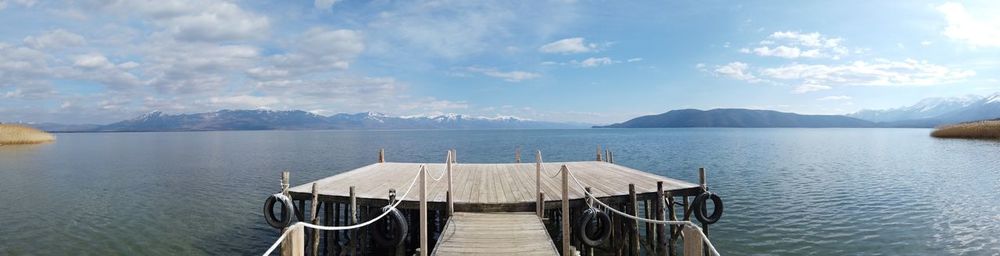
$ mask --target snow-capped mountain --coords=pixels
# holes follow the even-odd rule
[[[984,97],[976,95],[968,95],[960,97],[937,97],[924,99],[911,106],[902,107],[882,110],[863,110],[847,116],[875,122],[891,122],[907,120],[931,118],[967,107],[981,101]]]
[[[158,111],[145,114],[135,118],[97,127],[91,130],[102,131],[188,131],[211,130],[296,130],[319,129],[514,129],[537,128],[572,128],[587,127],[579,124],[572,124],[536,121],[507,116],[487,117],[477,117],[455,114],[447,114],[431,116],[391,116],[383,113],[369,112],[350,114],[344,113],[328,116],[324,116],[298,110],[288,111],[258,110],[223,110],[215,112],[188,114],[166,114]]]
[[[1000,93],[987,96],[970,96],[951,98],[931,98],[923,100],[912,106],[883,110],[864,110],[848,116],[882,123],[882,126],[897,127],[932,127],[945,124],[1000,118]]]

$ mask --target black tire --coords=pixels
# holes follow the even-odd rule
[[[707,224],[714,224],[721,218],[724,208],[723,202],[719,196],[713,193],[709,192],[705,192],[695,198],[693,202],[694,212],[695,217],[702,223]],[[712,200],[714,206],[714,210],[711,215],[708,214],[707,203],[706,205],[707,200]]]
[[[280,194],[276,194],[268,197],[265,202],[263,210],[265,219],[270,226],[280,229],[287,227],[292,224],[292,218],[291,216],[294,212],[294,206],[291,200],[287,197]],[[274,207],[276,203],[281,203],[281,209],[280,218],[274,214]]]
[[[578,237],[582,242],[589,246],[597,246],[604,243],[608,238],[610,236],[612,223],[610,217],[602,211],[591,208],[584,211],[575,230]]]
[[[399,210],[386,206],[382,208],[382,212],[392,209],[390,213],[382,219],[373,223],[372,238],[379,246],[400,246],[403,242],[408,233],[408,225],[406,219]]]

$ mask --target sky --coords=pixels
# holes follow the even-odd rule
[[[116,0],[45,1],[33,0],[0,0],[0,79],[0,122],[110,123],[153,111],[192,113],[231,109],[303,110],[322,115],[375,111],[400,116],[454,113],[478,116],[512,116],[535,120],[605,124],[676,109],[755,108],[810,114],[845,114],[864,109],[883,109],[913,104],[923,98],[1000,93],[1000,6],[999,2],[887,1],[428,1],[341,0],[287,1],[166,0],[152,1]]]

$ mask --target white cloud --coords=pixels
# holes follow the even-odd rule
[[[351,30],[331,30],[319,27],[315,27],[308,30],[296,38],[289,52],[268,57],[268,62],[263,65],[249,69],[247,74],[256,79],[262,80],[271,79],[283,79],[290,76],[295,76],[313,73],[347,69],[352,61],[365,50],[364,38],[361,33]]]
[[[48,31],[37,36],[28,36],[23,40],[24,44],[32,48],[38,49],[53,48],[61,48],[77,46],[85,44],[85,40],[83,36],[61,29]]]
[[[325,10],[330,10],[334,4],[335,4],[341,0],[315,0],[314,3],[315,8]]]
[[[807,33],[803,33],[791,31],[779,31],[771,34],[768,38],[780,40],[790,40],[794,43],[805,46],[820,48],[830,48],[837,47],[843,39],[839,38],[830,38],[817,32]]]
[[[73,58],[73,64],[76,69],[71,72],[65,72],[66,77],[76,79],[94,81],[104,85],[113,90],[129,90],[141,85],[146,84],[140,78],[128,71],[129,67],[139,65],[133,62],[127,62],[119,64],[112,63],[106,56],[98,53],[90,53],[88,54],[78,55]]]
[[[628,63],[641,61],[644,59],[642,58],[629,58],[631,59],[627,59],[626,62],[628,62]]]
[[[573,38],[569,38],[563,39],[543,45],[538,50],[545,53],[581,53],[595,51],[598,46],[593,43],[586,43],[583,37],[575,37]]]
[[[603,65],[607,65],[615,63],[611,58],[605,57],[598,58],[590,57],[578,63],[582,67],[595,67]]]
[[[717,66],[714,72],[715,74],[738,80],[746,81],[752,83],[762,82],[762,80],[758,78],[751,73],[749,69],[749,65],[745,63],[741,62],[732,62],[725,65]]]
[[[574,4],[556,2],[536,1],[529,4],[509,2],[445,0],[436,1],[370,2],[374,6],[385,7],[374,15],[375,19],[369,23],[365,30],[372,40],[371,45],[372,53],[397,61],[410,61],[422,64],[429,59],[446,59],[453,60],[481,53],[492,53],[503,50],[513,42],[522,41],[525,37],[534,38],[548,38],[550,34],[565,31],[562,26],[572,21],[575,17]],[[560,12],[538,12],[538,10],[555,10]]]
[[[986,19],[982,19],[975,17],[970,13],[966,9],[961,3],[948,2],[937,7],[937,10],[943,14],[948,25],[942,33],[946,36],[953,39],[963,41],[974,47],[1000,47],[1000,20],[994,15],[988,15]]]
[[[224,90],[234,76],[232,74],[249,69],[260,60],[259,50],[255,47],[247,45],[220,45],[204,43],[181,43],[168,41],[150,45],[145,48],[144,66],[143,75],[149,79],[149,83],[162,93],[177,94],[214,93]]]
[[[929,41],[924,40],[926,41],[922,41],[919,43],[923,46],[928,46],[933,44],[933,42]]]
[[[839,101],[850,100],[853,98],[849,96],[838,95],[840,96],[829,96],[818,98],[818,100],[823,101]]]
[[[975,71],[949,68],[944,66],[931,64],[925,61],[920,61],[909,59],[902,61],[893,61],[881,59],[872,62],[856,61],[846,65],[795,64],[774,68],[765,68],[760,71],[761,76],[777,80],[794,81],[800,81],[805,84],[822,84],[832,86],[836,85],[857,86],[926,86],[953,83],[975,75]]]
[[[489,76],[503,79],[509,82],[520,82],[520,81],[533,79],[541,76],[541,74],[524,71],[509,71],[505,72],[490,68],[470,67],[466,69],[471,72],[480,73]]]
[[[112,64],[108,61],[106,57],[100,54],[86,54],[84,55],[79,55],[74,58],[74,65],[78,67],[89,68],[97,68],[109,66]]]
[[[270,22],[267,17],[247,11],[232,2],[217,0],[174,0],[152,1],[126,0],[112,3],[107,7],[125,15],[133,15],[138,14],[147,19],[175,39],[186,41],[224,41],[254,39],[264,37],[270,26]]]
[[[793,89],[792,93],[800,94],[817,91],[827,90],[832,89],[832,87],[824,85],[812,84],[807,84],[809,83],[800,85]]]
[[[35,0],[0,0],[0,10],[2,10],[6,8],[8,4],[8,2],[12,2],[21,6],[27,7],[31,7],[38,2]]]
[[[849,49],[841,45],[843,38],[832,38],[816,32],[810,33],[803,33],[791,31],[777,31],[768,36],[768,40],[761,40],[760,46],[752,49],[746,48],[742,48],[738,51],[742,53],[751,53],[761,56],[767,56],[793,59],[800,58],[821,58],[838,59],[850,53]]]

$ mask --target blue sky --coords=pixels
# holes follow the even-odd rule
[[[732,2],[642,1],[361,1],[347,0],[279,1],[172,0],[158,1],[68,1],[0,0],[0,63],[0,121],[83,123],[108,123],[156,110],[172,113],[208,112],[223,109],[299,109],[321,114],[373,111],[397,115],[467,114],[481,116],[511,116],[539,120],[609,123],[680,108],[755,108],[815,114],[842,114],[864,109],[881,109],[911,104],[923,98],[994,94],[1000,90],[1000,8],[995,2],[889,1],[736,1]]]

